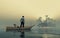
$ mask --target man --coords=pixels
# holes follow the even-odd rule
[[[22,16],[22,18],[20,20],[21,24],[20,27],[22,27],[23,26],[24,28],[24,21],[25,23],[24,18],[24,16]]]

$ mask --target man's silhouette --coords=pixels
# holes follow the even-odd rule
[[[22,27],[23,26],[24,28],[24,16],[22,16],[22,18],[20,20],[21,25],[19,26]]]

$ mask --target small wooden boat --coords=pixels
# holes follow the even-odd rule
[[[31,26],[25,26],[20,28],[18,25],[17,27],[14,23],[14,26],[8,26],[6,27],[6,31],[17,30],[21,30],[21,29],[25,30],[29,30],[35,25]]]

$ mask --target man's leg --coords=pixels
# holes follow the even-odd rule
[[[22,21],[20,27],[21,29],[22,26]]]
[[[23,25],[20,25],[20,29],[22,26]]]
[[[23,26],[24,28],[24,24],[23,22]]]

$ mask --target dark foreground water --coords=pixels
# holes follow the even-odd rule
[[[60,38],[60,31],[59,30],[56,30],[55,28],[53,30],[52,29],[39,29],[39,30],[30,30],[30,31],[26,31],[26,30],[20,30],[20,31],[7,31],[5,29],[3,29],[2,28],[0,29],[0,38]],[[55,30],[54,30],[55,29]]]

